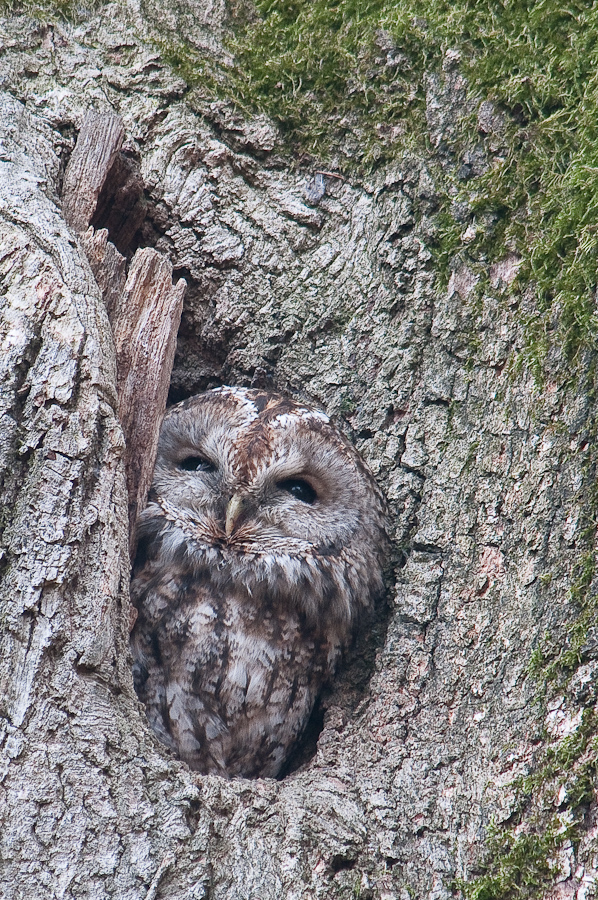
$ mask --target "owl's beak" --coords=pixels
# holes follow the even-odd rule
[[[226,537],[229,537],[233,531],[236,523],[244,509],[244,500],[243,496],[239,494],[235,494],[230,500],[226,509],[225,528]]]

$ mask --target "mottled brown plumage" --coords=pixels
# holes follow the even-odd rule
[[[380,491],[355,450],[321,412],[273,393],[239,388],[219,388],[188,400],[170,409],[163,423],[149,504],[139,520],[140,545],[131,591],[139,616],[131,637],[136,688],[156,735],[195,770],[232,777],[276,776],[303,730],[321,688],[331,674],[360,614],[382,591],[381,565],[386,543],[384,502]]]

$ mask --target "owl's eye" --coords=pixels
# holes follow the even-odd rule
[[[279,488],[289,493],[296,499],[308,504],[313,504],[317,497],[316,492],[310,484],[304,480],[300,479],[288,479],[277,483]]]
[[[217,469],[211,462],[202,457],[196,456],[188,456],[178,462],[177,467],[185,471],[194,472],[203,472],[208,473],[213,472]]]

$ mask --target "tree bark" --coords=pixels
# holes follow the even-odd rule
[[[109,192],[111,181],[118,180],[118,156],[124,135],[121,117],[90,113],[86,117],[67,167],[62,192],[62,207],[65,220],[83,239],[84,248],[105,303],[115,343],[117,379],[118,411],[125,441],[125,465],[128,499],[130,552],[133,559],[136,546],[135,533],[138,514],[145,506],[154,468],[160,427],[166,404],[186,283],[182,279],[172,286],[172,264],[152,248],[137,250],[131,262],[128,277],[125,284],[125,259],[108,239],[107,228],[97,232],[89,225],[100,207],[100,194]]]
[[[160,428],[166,404],[186,284],[182,278],[172,286],[172,264],[150,247],[135,252],[127,280],[113,316],[112,325],[116,345],[117,389],[119,404],[119,417],[125,436],[125,464],[129,503],[129,527],[131,558],[136,553],[135,526],[138,514],[145,507],[154,469]]]
[[[545,713],[532,703],[538,688],[529,674],[529,656],[547,630],[558,635],[576,612],[569,590],[582,553],[584,493],[592,487],[586,429],[591,397],[536,387],[529,373],[508,366],[523,350],[522,318],[534,310],[531,287],[518,306],[506,291],[520,260],[511,253],[496,262],[490,288],[478,299],[475,273],[456,263],[447,290],[438,286],[426,242],[443,168],[411,153],[358,184],[323,175],[324,195],[285,163],[268,122],[237,123],[234,136],[196,113],[182,83],[140,38],[146,23],[136,3],[107,7],[83,26],[42,30],[23,16],[3,21],[0,188],[0,494],[1,640],[0,897],[11,898],[277,900],[356,897],[444,900],[455,895],[454,880],[475,874],[489,820],[507,821],[515,808],[514,778],[533,769],[543,727],[556,739],[574,731],[585,700],[561,696]],[[306,746],[294,772],[281,780],[230,781],[193,774],[154,739],[133,689],[128,646],[129,512],[143,501],[153,457],[138,455],[143,442],[155,441],[173,347],[167,343],[182,302],[183,282],[172,288],[173,270],[188,282],[170,389],[171,402],[222,383],[276,387],[320,403],[342,424],[384,487],[391,507],[395,545],[387,604],[357,645],[323,704],[324,720],[313,755]],[[125,357],[139,316],[130,316],[139,296],[147,299],[146,265],[166,309],[156,322],[161,359],[155,368]],[[430,134],[433,147],[471,101],[450,75],[430,81]],[[560,897],[574,897],[582,881],[598,878],[590,830],[561,866]],[[109,140],[72,160],[61,189],[61,167],[91,111],[110,117]],[[196,45],[218,52],[222,10],[187,4]],[[117,365],[152,382],[150,437],[142,429],[148,410],[131,402],[137,389],[117,374]],[[121,187],[118,228],[102,190],[109,170]],[[598,669],[592,653],[583,658],[590,681]],[[82,176],[91,159],[98,177]]]

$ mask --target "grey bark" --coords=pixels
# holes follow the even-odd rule
[[[100,194],[109,190],[111,179],[118,178],[118,158],[124,135],[123,124],[119,116],[91,113],[85,118],[67,167],[62,188],[62,210],[67,224],[79,235],[106,308],[115,345],[117,382],[118,414],[125,442],[124,464],[127,484],[130,552],[133,559],[136,547],[136,523],[138,514],[145,506],[154,468],[160,427],[166,404],[186,283],[183,279],[172,285],[172,264],[151,247],[135,251],[125,283],[126,259],[108,239],[108,229],[94,230],[90,224],[100,205]]]
[[[129,274],[111,321],[115,342],[117,374],[118,411],[125,438],[125,465],[129,503],[129,529],[131,556],[136,552],[135,527],[138,514],[145,507],[154,469],[160,427],[166,404],[186,284],[183,278],[172,284],[172,264],[151,247],[136,251],[131,263]]]
[[[327,178],[323,197],[313,195],[312,173],[295,174],[284,164],[273,127],[261,119],[216,131],[184,98],[184,86],[142,40],[153,7],[124,3],[85,25],[41,31],[26,17],[1,22],[0,270],[2,547],[0,845],[0,897],[253,900],[362,897],[441,900],[452,895],[451,880],[471,875],[491,815],[504,821],[513,808],[512,778],[530,768],[540,726],[560,735],[574,729],[579,709],[561,700],[539,722],[526,665],[539,637],[573,616],[567,590],[580,553],[588,400],[535,389],[532,378],[507,366],[522,351],[521,311],[505,289],[519,262],[513,255],[494,262],[490,291],[477,301],[475,276],[463,266],[455,268],[447,291],[437,288],[427,241],[442,169],[409,155],[360,185]],[[115,347],[101,293],[85,253],[93,250],[66,225],[59,199],[61,165],[90,109],[123,118],[125,160],[134,160],[148,203],[141,235],[189,281],[170,391],[175,400],[217,383],[271,385],[313,399],[339,418],[387,492],[393,515],[396,579],[369,635],[364,635],[329,697],[315,756],[282,781],[230,781],[193,774],[154,740],[133,690],[127,644],[129,619],[127,509],[123,438],[117,415]],[[438,146],[467,101],[464,82],[451,70],[429,83],[429,129]],[[594,877],[592,834],[576,851],[565,847],[558,897],[572,897]],[[221,9],[184,4],[197,45],[218,53]],[[120,251],[132,253],[122,226]],[[598,665],[589,658],[588,679]]]
[[[119,116],[89,113],[86,117],[81,128],[65,174],[62,190],[62,207],[64,218],[72,229],[78,232],[86,231],[97,208],[99,196],[108,175],[118,157],[124,136],[123,124]]]

